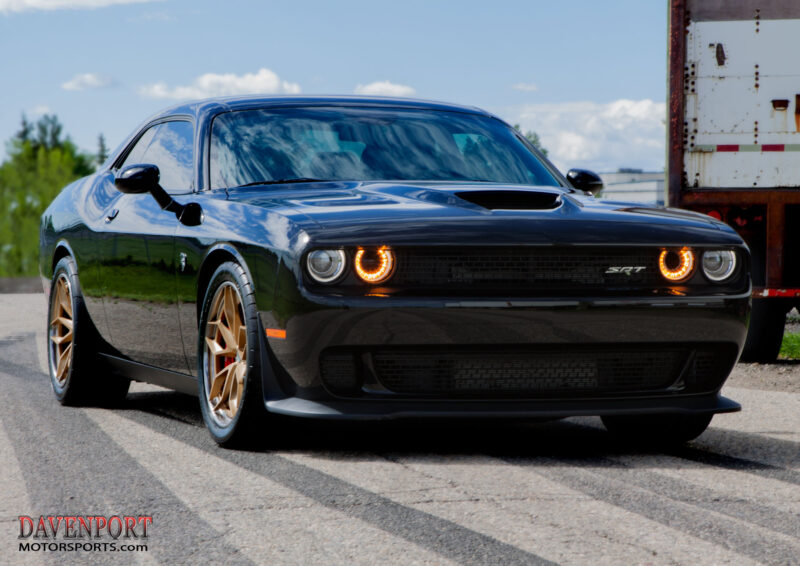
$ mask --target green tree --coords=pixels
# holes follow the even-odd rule
[[[23,112],[21,120],[21,127],[15,136],[17,140],[22,141],[29,141],[33,132],[33,126],[27,119],[27,118]]]
[[[23,117],[21,129],[8,144],[8,156],[0,167],[0,276],[32,276],[38,274],[39,216],[65,185],[92,172],[92,157],[81,152],[69,139],[62,136],[62,127],[55,115],[45,115],[33,126]]]
[[[35,149],[43,147],[49,150],[60,147],[64,142],[61,138],[63,128],[55,115],[44,114],[36,124],[36,136],[33,141],[33,145]]]
[[[528,141],[535,147],[546,157],[548,156],[548,151],[542,144],[539,135],[534,131],[529,130],[523,134]],[[520,124],[515,124],[514,127],[518,132],[522,133]]]
[[[98,148],[96,156],[96,164],[98,168],[105,162],[108,157],[109,153],[106,144],[104,136],[101,132],[98,137]]]

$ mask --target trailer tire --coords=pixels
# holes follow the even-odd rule
[[[753,303],[750,318],[750,323],[747,336],[740,361],[750,363],[773,363],[777,358],[781,347],[786,317],[786,306],[780,301],[765,299],[755,299]]]

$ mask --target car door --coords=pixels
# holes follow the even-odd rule
[[[103,281],[106,290],[105,307],[112,346],[125,356],[137,362],[187,374],[188,367],[183,347],[177,305],[175,276],[174,237],[179,222],[173,212],[162,210],[151,194],[141,194],[121,194],[113,212],[114,242],[110,261],[104,270]],[[159,166],[161,186],[171,195],[192,194],[194,181],[193,165],[194,131],[193,122],[186,120],[172,120],[153,125],[145,131],[125,158],[119,169],[138,163],[151,163]]]

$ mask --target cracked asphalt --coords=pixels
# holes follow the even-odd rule
[[[44,357],[46,312],[43,294],[0,295],[0,470],[0,564],[590,564],[800,564],[800,364],[738,365],[723,392],[744,405],[743,412],[715,417],[708,431],[687,446],[665,452],[630,449],[612,442],[597,418],[583,418],[547,423],[481,423],[457,422],[335,423],[278,419],[263,430],[274,440],[270,451],[231,451],[218,448],[203,428],[197,399],[144,384],[134,384],[124,405],[114,409],[60,407],[51,392]],[[19,551],[19,515],[152,515],[145,552]]]

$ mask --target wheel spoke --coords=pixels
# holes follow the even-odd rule
[[[233,328],[235,324],[237,307],[237,299],[231,286],[225,286],[223,293],[223,310],[226,320],[226,326],[229,328]]]
[[[59,357],[56,370],[56,377],[59,383],[63,382],[66,379],[71,360],[72,344],[68,344],[60,354]]]
[[[59,286],[61,292],[59,296],[60,300],[60,305],[64,312],[71,318],[73,313],[72,312],[71,298],[69,292],[68,288],[66,284],[63,280],[59,280],[60,285]]]
[[[70,330],[73,328],[73,323],[72,319],[63,316],[59,316],[61,317],[56,318],[54,322],[56,324],[58,324]]]
[[[239,408],[244,390],[244,377],[246,373],[246,364],[243,362],[239,362],[233,373],[232,385],[231,389],[230,398],[228,403],[231,416],[233,416]]]
[[[221,390],[214,406],[214,410],[218,410],[225,411],[230,416],[232,416],[230,412],[230,401],[232,384],[234,380],[233,375],[235,367],[232,365],[225,368],[224,382],[221,386]]]
[[[223,368],[215,375],[208,393],[209,401],[221,396],[230,371],[230,366]]]
[[[231,399],[231,392],[237,379],[236,374],[239,364],[235,363],[223,367],[215,375],[209,390],[209,399],[213,404],[214,410],[224,410],[230,407]]]
[[[225,326],[221,325],[219,327],[219,333],[221,337],[225,344],[225,351],[231,352],[235,355],[237,348],[237,341],[235,336],[231,329]]]
[[[55,335],[51,336],[51,340],[54,344],[59,345],[67,343],[71,343],[73,335],[71,329],[67,333],[62,336]]]
[[[63,298],[65,287],[63,282],[60,278],[57,282],[55,292],[56,290],[56,295],[54,301],[54,305],[59,309],[63,308]],[[60,313],[60,310],[56,311]]]
[[[235,347],[228,346],[227,344],[224,346],[217,341],[211,338],[206,338],[206,344],[210,351],[211,356],[215,358],[219,356],[235,356],[236,352]]]
[[[241,360],[244,361],[246,360],[247,343],[247,330],[245,325],[240,325],[238,330],[237,337],[237,352]]]

